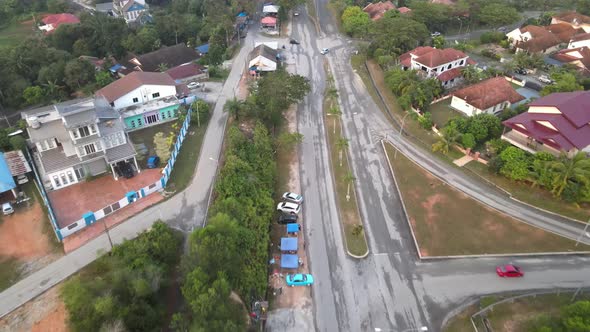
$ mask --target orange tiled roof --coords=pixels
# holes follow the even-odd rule
[[[483,110],[506,101],[513,103],[526,99],[516,92],[505,78],[500,76],[488,79],[454,92],[453,95],[464,100],[471,105]]]
[[[375,21],[381,18],[382,18],[385,13],[386,12],[393,9],[396,9],[395,5],[390,1],[384,1],[386,2],[380,1],[382,2],[375,3],[371,3],[364,7],[363,11],[367,13],[372,20]]]
[[[431,68],[439,66],[459,59],[469,57],[461,51],[450,48],[446,49],[434,49],[430,52],[416,58],[415,61],[421,64]]]
[[[574,11],[567,11],[553,16],[554,19],[572,24],[579,24],[583,23],[590,24],[590,17],[578,13]]]

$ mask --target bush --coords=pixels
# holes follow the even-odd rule
[[[500,170],[500,173],[513,180],[524,180],[529,178],[529,159],[526,153],[522,150],[516,147],[510,146],[500,153],[500,157],[503,163],[503,164]]]
[[[494,43],[498,43],[503,40],[506,39],[506,35],[504,33],[496,31],[490,31],[483,33],[480,37],[480,42],[483,44]]]
[[[462,135],[461,140],[462,146],[467,149],[472,149],[475,147],[476,143],[473,134],[469,133]]]
[[[501,55],[497,54],[494,52],[488,49],[485,49],[481,51],[481,55],[495,60],[499,60],[501,59]]]
[[[423,116],[418,118],[418,121],[421,127],[427,130],[431,130],[433,123],[432,119],[431,114],[430,112],[426,112]]]

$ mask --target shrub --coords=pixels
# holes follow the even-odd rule
[[[432,128],[433,124],[432,118],[430,112],[425,112],[423,116],[418,118],[418,121],[422,128],[429,130]]]
[[[482,44],[494,43],[498,43],[506,38],[505,34],[501,32],[495,31],[484,32],[480,37],[480,40]]]
[[[503,163],[503,164],[500,170],[500,173],[513,180],[526,180],[529,176],[529,159],[524,151],[516,147],[510,146],[500,153],[500,157]]]
[[[476,143],[475,138],[472,133],[468,133],[461,136],[462,146],[467,149],[467,148],[471,149],[475,147]]]

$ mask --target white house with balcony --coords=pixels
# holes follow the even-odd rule
[[[97,91],[95,96],[104,97],[111,106],[121,114],[123,122],[127,130],[134,130],[176,119],[181,102],[177,97],[183,85],[178,86],[168,73],[135,71]]]
[[[410,69],[423,72],[426,77],[431,78],[436,78],[441,81],[444,88],[451,88],[461,81],[462,77],[461,70],[468,65],[476,64],[463,52],[451,48],[445,49],[438,49],[428,46],[423,47],[419,47],[400,56],[399,60],[401,65],[402,69],[406,70]]]
[[[124,19],[128,24],[138,21],[142,16],[148,12],[148,6],[144,0],[113,0],[112,12],[115,17],[120,17]]]
[[[87,177],[101,174],[111,170],[116,180],[118,176],[114,166],[119,163],[130,163],[138,173],[140,170],[135,159],[136,151],[125,132],[123,124],[118,113],[103,99],[86,98],[74,100],[40,108],[22,112],[21,116],[27,123],[27,131],[30,138],[28,143],[32,150],[37,169],[45,187],[49,189],[59,189],[82,181]]]

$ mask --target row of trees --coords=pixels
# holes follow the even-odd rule
[[[394,68],[386,72],[385,77],[385,82],[395,95],[399,96],[398,100],[400,104],[404,109],[408,110],[412,107],[419,109],[426,112],[432,101],[441,95],[443,91],[442,85],[438,79],[432,78],[423,79],[419,76],[417,71],[411,70],[403,70],[398,68]]]
[[[80,274],[67,281],[62,288],[62,296],[70,317],[69,326],[74,331],[160,331],[165,320],[166,309],[162,300],[163,290],[171,284],[172,271],[178,261],[182,238],[162,222],[156,222],[150,230],[139,235],[135,240],[127,241],[114,247],[110,255],[104,255]]]
[[[215,200],[211,207],[207,226],[194,232],[189,239],[189,253],[184,261],[185,271],[182,292],[188,307],[189,311],[175,316],[174,327],[199,331],[239,331],[245,329],[247,317],[242,304],[230,297],[233,290],[248,303],[252,300],[263,298],[266,294],[269,239],[269,229],[275,209],[273,200],[276,177],[275,151],[300,141],[301,135],[281,135],[275,140],[269,131],[279,125],[284,118],[283,114],[290,104],[301,101],[310,89],[308,81],[301,76],[288,74],[283,69],[260,78],[257,87],[246,101],[231,100],[226,103],[225,110],[230,113],[236,124],[230,127],[227,134],[224,162],[215,185]]]
[[[579,332],[590,331],[590,301],[586,300],[578,301],[572,304],[564,306],[561,310],[560,315],[553,317],[544,315],[532,322],[528,330],[536,332]]]

